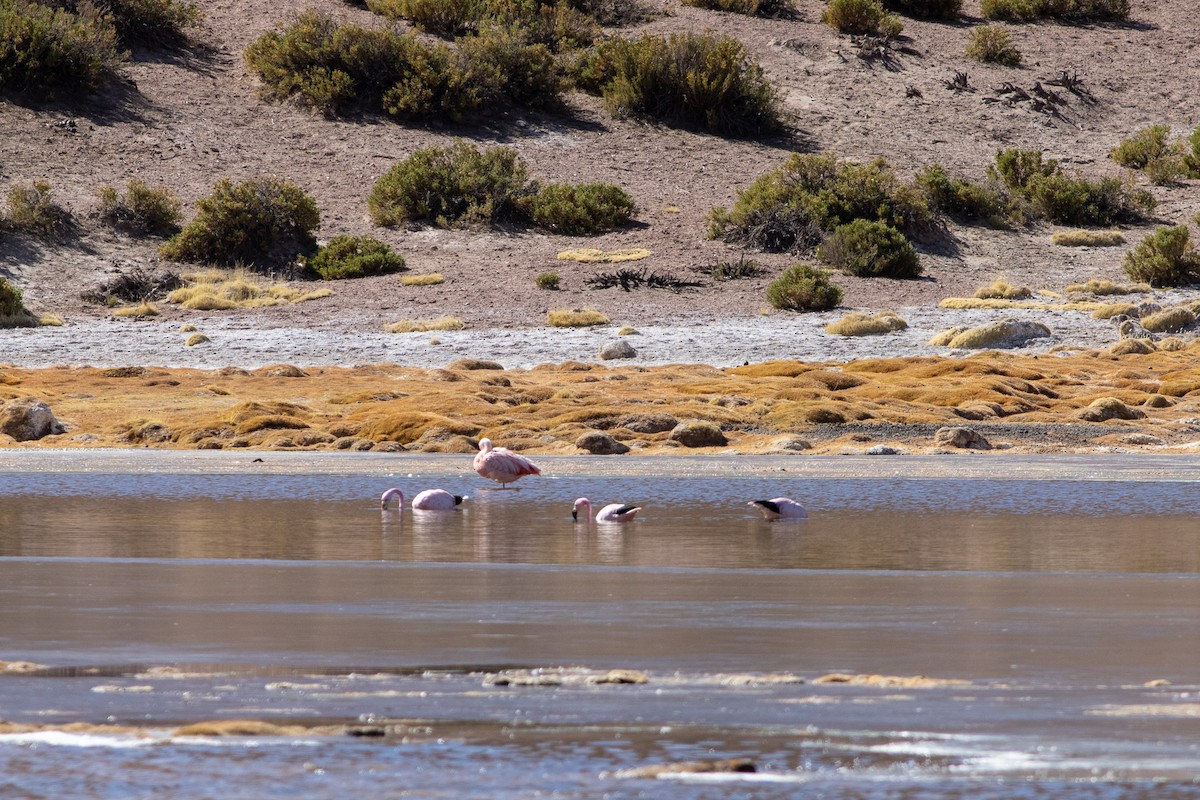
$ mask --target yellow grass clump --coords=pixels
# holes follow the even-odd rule
[[[828,333],[845,336],[880,335],[908,328],[907,322],[891,311],[885,311],[878,314],[871,314],[863,312],[851,312],[839,320],[826,325],[825,329]]]
[[[438,318],[425,320],[417,319],[403,319],[385,326],[384,331],[388,333],[401,333],[460,330],[465,327],[465,323],[459,318],[447,315]]]
[[[424,286],[437,285],[444,282],[444,276],[438,273],[428,273],[426,274],[410,275],[402,276],[400,280],[402,285],[407,286]]]
[[[962,298],[953,297],[945,298],[939,302],[939,307],[950,309],[1029,309],[1091,312],[1100,307],[1100,303],[1093,301],[1079,301],[1064,303],[1054,303],[1032,300],[1009,300],[998,298]]]
[[[1124,243],[1125,239],[1119,231],[1111,230],[1101,231],[1073,230],[1054,233],[1052,239],[1053,244],[1061,246],[1075,247],[1080,246],[1097,247],[1116,246]]]
[[[1178,332],[1195,325],[1197,318],[1196,313],[1186,307],[1178,306],[1141,318],[1141,325],[1148,331],[1157,333],[1168,332]]]
[[[211,341],[204,333],[194,333],[189,336],[185,342],[186,346],[190,347]]]
[[[151,317],[160,314],[159,309],[153,304],[149,302],[143,302],[138,305],[118,308],[112,311],[113,316],[117,317],[128,318]]]
[[[629,326],[623,326],[618,330],[616,335],[620,336],[624,336],[635,335],[639,333],[635,327]]]
[[[168,302],[193,310],[229,310],[239,308],[251,308],[303,302],[331,295],[332,291],[323,287],[306,293],[281,283],[271,283],[245,270],[225,271],[207,270],[202,272],[182,275],[187,284],[171,292],[167,297]]]
[[[1032,297],[1033,293],[1028,287],[1017,287],[1003,280],[996,280],[991,284],[976,290],[974,297],[978,299],[988,299],[992,298],[1010,300],[1020,300]]]
[[[37,322],[39,326],[48,327],[60,327],[65,324],[63,319],[58,315],[51,313],[44,313],[37,316]]]
[[[1120,295],[1151,292],[1151,287],[1146,284],[1138,283],[1127,285],[1117,284],[1110,280],[1092,278],[1084,283],[1068,285],[1065,290],[1069,293],[1080,293],[1101,296]]]
[[[1109,304],[1104,304],[1092,312],[1091,316],[1097,320],[1111,319],[1117,316],[1137,316],[1137,305],[1129,303],[1113,303]]]
[[[591,248],[579,248],[562,251],[557,254],[558,260],[569,260],[584,263],[611,263],[633,261],[645,259],[651,255],[651,251],[643,248],[627,248],[607,251]]]
[[[549,312],[547,316],[547,324],[554,327],[584,327],[602,325],[609,323],[609,318],[600,312],[589,309],[557,309]]]

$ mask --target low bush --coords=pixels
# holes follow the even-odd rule
[[[982,62],[1017,68],[1021,64],[1022,54],[1013,42],[1008,30],[996,25],[985,25],[973,29],[965,52],[966,57]]]
[[[1154,198],[1146,191],[1137,189],[1117,178],[1102,178],[1096,182],[1063,174],[1056,160],[1045,161],[1040,151],[1010,149],[997,152],[995,165],[988,170],[991,174],[1031,203],[1034,208],[1051,221],[1063,224],[1105,226],[1118,222],[1139,220],[1155,207]]]
[[[962,0],[882,0],[883,7],[887,10],[897,12],[906,16],[943,19],[955,19],[961,14]]]
[[[1017,22],[1028,22],[1043,18],[1057,18],[1079,21],[1083,20],[1118,21],[1127,19],[1130,12],[1130,0],[982,0],[980,8],[985,18]]]
[[[13,186],[8,193],[7,202],[8,210],[2,221],[5,228],[43,238],[55,236],[62,233],[73,225],[70,213],[51,198],[52,187],[47,181],[37,180],[28,186]]]
[[[835,229],[827,241],[819,248],[818,253],[822,259],[845,272],[860,277],[912,278],[919,276],[922,270],[916,251],[911,244],[899,231],[882,222],[863,219],[857,219]]]
[[[937,221],[922,190],[916,185],[902,183],[883,159],[864,164],[839,161],[833,154],[793,154],[784,165],[761,176],[739,193],[732,210],[714,209],[710,216],[709,236],[771,252],[801,252],[820,242],[824,233],[857,219],[880,221],[913,236],[927,235],[937,229]]]
[[[1185,163],[1189,171],[1190,177],[1196,178],[1200,178],[1200,127],[1199,127],[1191,133],[1187,140],[1190,152],[1187,152],[1184,157]]]
[[[774,281],[768,287],[766,295],[768,302],[776,308],[799,311],[818,311],[833,308],[840,304],[843,294],[841,288],[831,283],[827,272],[806,264],[797,264],[787,269]]]
[[[581,88],[601,94],[609,111],[615,115],[650,118],[685,127],[696,127],[731,136],[754,136],[776,132],[784,126],[778,89],[768,82],[760,65],[738,40],[709,34],[678,33],[666,37],[647,35],[637,39],[615,37],[601,42],[579,67],[576,79]]]
[[[535,279],[535,285],[538,289],[545,290],[558,290],[560,287],[560,275],[556,272],[542,272]]]
[[[530,216],[536,225],[558,233],[569,235],[588,235],[613,230],[627,223],[636,211],[636,207],[629,195],[619,187],[609,184],[596,183],[592,184],[548,184],[540,186],[528,202]]]
[[[125,56],[119,49],[116,32],[108,17],[90,2],[76,14],[67,9],[28,0],[0,0],[0,89],[36,94],[40,97],[94,91],[113,76]]]
[[[377,225],[393,226],[415,222],[426,222],[441,227],[475,223],[488,223],[517,219],[522,216],[522,200],[527,190],[527,169],[512,147],[492,147],[481,151],[466,141],[456,140],[449,148],[432,147],[421,149],[391,167],[375,184],[367,199],[370,216]]]
[[[895,15],[886,12],[880,0],[829,0],[828,4],[821,16],[821,20],[843,34],[882,34],[888,36],[897,36],[902,32],[903,26]]]
[[[1139,131],[1135,135],[1124,140],[1110,153],[1110,157],[1118,164],[1135,169],[1143,168],[1152,161],[1161,158],[1169,152],[1170,148],[1168,141],[1170,125],[1154,125]]]
[[[795,13],[795,9],[789,0],[683,0],[683,4],[706,9],[769,18],[791,18]]]
[[[453,38],[499,30],[518,31],[556,50],[567,50],[590,45],[599,34],[601,24],[621,24],[643,16],[629,0],[607,3],[540,0],[414,0],[366,0],[369,10],[389,18],[408,20],[420,29],[441,37]]]
[[[339,235],[331,240],[306,261],[308,268],[325,280],[348,279],[392,273],[406,269],[404,258],[399,254],[394,252],[388,244],[368,236]]]
[[[971,223],[981,222],[998,227],[1006,227],[1023,222],[1026,216],[1025,209],[997,183],[985,184],[976,183],[960,178],[951,178],[940,165],[931,165],[916,176],[916,184],[922,191],[930,208],[960,221]]]
[[[439,36],[455,37],[477,30],[481,21],[492,16],[492,8],[496,5],[485,0],[366,0],[367,7],[373,12],[388,17],[408,20],[421,29]]]
[[[1171,287],[1189,284],[1200,278],[1200,256],[1191,244],[1187,225],[1159,228],[1145,238],[1126,255],[1123,265],[1125,272],[1132,280],[1145,282],[1154,287]]]
[[[0,277],[0,317],[13,317],[23,314],[25,310],[23,303],[23,294],[19,288],[5,278]]]
[[[160,248],[162,256],[172,260],[231,265],[241,264],[267,268],[292,264],[298,256],[310,254],[317,246],[312,232],[319,228],[320,216],[315,200],[293,184],[276,178],[258,178],[235,184],[226,178],[218,182],[210,196],[197,202],[198,213],[195,219]]]
[[[189,31],[199,25],[202,15],[199,9],[194,3],[177,0],[108,0],[103,5],[109,12],[121,47],[176,48],[189,42]],[[76,3],[76,7],[82,7],[84,3]]]
[[[182,212],[181,202],[167,189],[152,189],[140,180],[130,179],[123,197],[112,186],[104,186],[99,190],[100,206],[98,210],[99,219],[105,224],[138,235],[170,236],[178,231]]]

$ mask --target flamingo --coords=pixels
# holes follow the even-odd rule
[[[411,505],[414,510],[434,510],[439,511],[452,510],[468,498],[464,496],[453,495],[441,489],[431,489],[422,491],[413,498]],[[400,488],[390,488],[382,494],[380,505],[382,510],[387,510],[390,500],[394,497],[398,499],[397,508],[402,511],[404,504],[404,496]]]
[[[632,521],[642,508],[629,504],[612,503],[603,507],[596,515],[596,522],[611,522],[620,523]],[[573,518],[579,520],[579,509],[587,509],[584,513],[584,521],[590,520],[593,507],[590,499],[581,497],[575,501],[572,513]]]
[[[789,498],[779,497],[769,500],[756,500],[748,502],[747,505],[756,506],[765,519],[803,519],[808,517],[807,511],[803,505]]]
[[[502,488],[508,488],[506,484],[513,482],[526,475],[541,475],[540,469],[528,459],[503,447],[494,447],[490,439],[484,438],[479,441],[479,452],[474,456],[473,466],[476,472],[484,478],[500,483]]]

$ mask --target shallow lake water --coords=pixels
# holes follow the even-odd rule
[[[83,454],[55,457],[26,453],[0,458],[0,659],[47,665],[30,673],[0,673],[0,720],[61,727],[0,735],[0,798],[512,797],[1149,798],[1200,797],[1200,506],[1196,458],[1164,459],[1131,474],[1102,459],[1023,458],[546,459],[546,474],[512,491],[488,490],[460,457],[327,459],[314,467],[280,455],[144,456],[118,463]],[[176,725],[217,719],[343,725],[370,735],[176,736]],[[380,512],[378,495],[395,485],[407,493],[437,486],[470,498],[453,513]],[[644,505],[640,519],[624,526],[575,523],[570,504],[580,496]],[[783,494],[805,502],[812,516],[799,522],[763,521],[745,501]],[[638,773],[646,767],[744,758],[756,771]],[[821,678],[834,673],[934,678],[929,681],[840,682]],[[137,733],[60,728],[72,721],[136,726]]]

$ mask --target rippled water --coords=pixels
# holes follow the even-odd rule
[[[140,734],[59,730],[0,735],[0,797],[340,798],[361,793],[384,797],[1068,797],[1200,797],[1200,622],[1200,496],[1186,473],[1110,481],[1076,468],[1048,480],[1056,462],[1030,458],[1024,469],[930,474],[892,458],[880,478],[765,469],[694,469],[675,459],[668,473],[561,467],[513,492],[489,491],[450,458],[414,475],[359,469],[352,474],[176,469],[166,456],[151,469],[116,472],[0,470],[0,660],[36,661],[53,669],[0,676],[0,718],[16,722],[137,724]],[[175,737],[172,726],[212,718],[365,725],[383,736]],[[471,498],[450,514],[380,512],[377,497],[393,484],[410,494],[434,485]],[[625,527],[573,523],[570,502],[579,497],[644,504],[643,518]],[[622,771],[681,761],[750,758],[757,772],[634,777]],[[761,521],[744,501],[781,494],[805,501],[812,517],[804,522]],[[821,684],[819,676],[837,672],[955,679],[935,686]],[[498,686],[497,672],[561,667],[584,670],[549,673],[556,686]],[[609,669],[639,670],[646,683],[626,685],[593,682]]]

